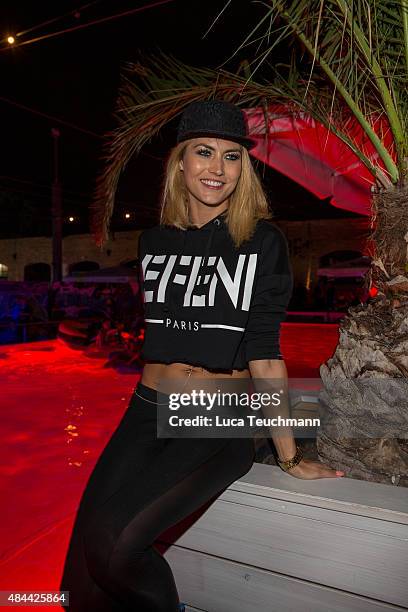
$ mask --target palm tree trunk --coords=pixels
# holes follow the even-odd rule
[[[373,196],[373,219],[371,236],[373,255],[373,263],[365,281],[378,287],[378,295],[367,303],[349,309],[339,326],[339,343],[332,358],[320,367],[322,383],[320,414],[321,423],[317,437],[317,448],[320,459],[333,467],[344,470],[351,477],[403,486],[408,486],[408,285],[407,270],[408,222],[408,184],[400,183],[388,189],[376,191]]]

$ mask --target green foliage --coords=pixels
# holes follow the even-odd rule
[[[309,76],[304,88],[305,99],[312,82],[321,90],[331,94],[324,96],[317,114],[326,116],[326,121],[332,117],[337,96],[341,97],[348,111],[356,117],[372,142],[385,165],[392,182],[396,182],[400,174],[405,172],[405,159],[408,154],[407,121],[408,103],[408,15],[407,0],[296,0],[289,2],[270,0],[267,4],[270,21],[264,35],[268,54],[276,45],[275,32],[279,31],[279,39],[297,39],[308,53],[309,61],[299,67],[299,61],[293,76]],[[383,115],[387,117],[393,137],[393,150],[388,150],[379,134],[374,130],[373,125],[376,118]],[[334,125],[341,135],[344,113],[336,112],[333,121]],[[362,158],[369,166],[365,153],[362,149]],[[306,109],[313,113],[313,108]]]
[[[120,174],[133,154],[154,137],[164,125],[176,117],[192,101],[217,97],[229,100],[243,107],[260,106],[265,109],[271,104],[284,104],[288,112],[304,111],[330,129],[350,147],[384,187],[406,177],[408,150],[407,122],[408,107],[408,0],[269,0],[264,2],[265,14],[230,57],[231,62],[243,48],[251,59],[241,63],[237,72],[193,67],[161,52],[127,66],[117,107],[118,128],[109,136],[106,146],[106,170],[99,178],[92,216],[92,228],[98,243],[104,242],[112,213],[116,188]],[[357,119],[384,165],[385,171],[353,136],[350,124],[353,118]],[[283,40],[289,49],[288,62],[275,63],[273,54]],[[376,126],[379,117],[387,119],[392,138],[388,145]]]

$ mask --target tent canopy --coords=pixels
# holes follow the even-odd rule
[[[305,113],[299,112],[295,115],[282,105],[271,105],[267,112],[267,130],[265,126],[265,114],[262,108],[245,109],[251,139],[257,140],[257,146],[250,151],[252,155],[293,180],[311,192],[320,199],[329,199],[333,206],[364,215],[371,215],[371,189],[374,183],[373,175],[347,144],[323,125]],[[376,150],[356,119],[352,116],[347,120],[346,130],[349,137],[370,159],[373,164],[384,168]],[[385,118],[377,118],[373,126],[389,150],[393,150],[393,138]]]

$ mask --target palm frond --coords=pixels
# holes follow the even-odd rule
[[[293,112],[304,111],[323,124],[347,144],[383,185],[406,177],[408,149],[408,0],[264,0],[265,14],[246,36],[230,59],[245,48],[248,54],[252,45],[258,45],[252,59],[241,63],[242,75],[222,69],[195,68],[161,52],[150,58],[126,66],[116,110],[117,128],[107,136],[104,151],[106,166],[97,181],[96,197],[91,208],[91,227],[98,245],[106,239],[119,177],[131,157],[156,135],[162,127],[180,114],[190,102],[217,97],[248,107],[281,103],[292,106]],[[372,161],[364,145],[350,134],[348,118],[356,118],[375,149],[382,164]],[[290,63],[277,65],[271,62],[275,48],[285,39],[292,45],[296,40],[299,47],[292,50]],[[392,136],[378,132],[378,120],[386,117]],[[223,14],[223,8],[214,22]]]
[[[305,89],[306,96],[312,75],[319,74],[325,81],[322,86],[331,86],[333,99],[339,93],[375,147],[393,182],[406,173],[406,160],[408,153],[407,120],[408,108],[408,0],[376,0],[372,2],[364,0],[268,0],[266,15],[272,18],[268,29],[264,34],[264,39],[273,41],[266,46],[269,52],[276,48],[278,41],[274,35],[278,30],[280,40],[284,37],[290,40],[297,39],[310,56],[309,81]],[[386,116],[393,135],[393,147],[392,151],[379,139],[373,127],[371,116]],[[304,76],[306,67],[302,66]],[[331,102],[326,112],[330,111]],[[248,35],[245,40],[248,46]]]

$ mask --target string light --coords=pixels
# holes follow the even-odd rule
[[[111,15],[91,21],[75,26],[70,27],[54,32],[33,38],[33,39],[21,42],[17,45],[18,47],[30,44],[65,34],[75,31],[81,30],[85,28],[107,22],[127,16],[166,4],[173,2],[175,0],[159,0],[149,4]],[[0,49],[0,51],[4,51],[4,49]]]
[[[102,0],[93,0],[92,2],[82,5],[73,11],[72,9],[68,12],[56,17],[49,19],[34,26],[18,33],[17,36],[22,36],[26,34],[61,20],[67,17],[72,16],[77,19],[81,16],[81,12],[82,12],[99,3]]]
[[[125,217],[126,219],[130,219],[130,214],[129,213],[125,213]]]
[[[86,4],[79,7],[72,12],[72,9],[68,12],[40,23],[28,29],[18,32],[13,36],[8,36],[1,42],[5,41],[9,44],[12,45],[16,42],[16,38],[21,37],[29,33],[61,20],[68,17],[73,17],[78,20],[81,16],[81,12],[99,3],[102,0],[94,0],[91,2]]]
[[[68,222],[74,222],[74,217],[70,216],[68,220],[70,221]]]

